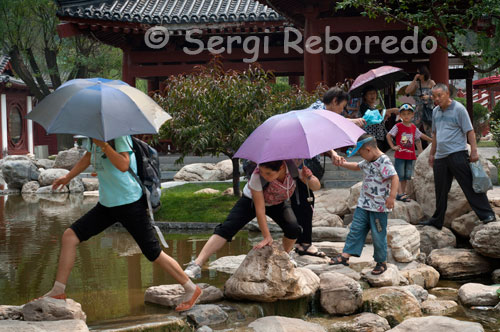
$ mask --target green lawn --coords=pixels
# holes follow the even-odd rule
[[[161,200],[162,203],[161,208],[155,215],[155,220],[160,221],[191,222],[212,222],[214,223],[223,222],[238,198],[233,196],[224,196],[221,194],[193,194],[198,190],[206,188],[210,188],[222,191],[233,186],[229,181],[228,183],[210,183],[196,184],[192,183],[164,190]],[[241,183],[240,188],[242,190],[245,183]]]

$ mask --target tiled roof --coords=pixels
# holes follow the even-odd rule
[[[133,22],[149,24],[187,24],[210,23],[249,22],[256,21],[278,21],[286,19],[269,7],[254,0],[115,0],[101,1],[57,0],[59,7],[58,15],[62,17],[68,16],[80,18],[127,22]]]
[[[6,55],[1,55],[0,53],[0,74],[2,74],[5,70],[10,60],[10,57]]]

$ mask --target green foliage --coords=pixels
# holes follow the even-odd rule
[[[343,0],[336,3],[337,11],[351,7],[359,8],[362,14],[370,18],[383,17],[389,22],[399,22],[407,25],[410,30],[419,26],[419,32],[425,35],[431,35],[431,31],[446,41],[446,50],[463,61],[468,68],[484,73],[491,72],[496,68],[500,67],[500,20],[500,8],[498,0],[487,0],[477,1],[461,0],[441,1],[401,0]],[[468,51],[473,51],[468,56],[463,55]]]
[[[216,57],[208,66],[199,66],[194,74],[171,76],[168,80],[165,88],[160,94],[155,96],[157,102],[171,115],[172,119],[164,124],[160,131],[160,137],[172,139],[175,145],[182,153],[181,160],[186,154],[191,153],[197,155],[218,155],[223,154],[231,159],[237,150],[254,129],[269,117],[276,114],[304,108],[308,106],[317,99],[319,94],[323,92],[323,88],[319,89],[314,95],[294,87],[286,86],[282,83],[271,83],[274,77],[272,73],[264,70],[255,65],[242,72],[230,70],[226,72]],[[233,186],[237,195],[239,172],[238,167],[233,168]]]
[[[490,119],[496,120],[500,120],[500,102],[497,102],[493,108],[491,113],[490,115]]]
[[[473,125],[476,137],[476,141],[480,139],[482,131],[487,127],[489,122],[488,119],[489,113],[488,109],[479,103],[473,103]],[[466,106],[467,104],[466,98],[456,97],[455,100]]]
[[[192,183],[164,190],[161,198],[162,204],[160,210],[155,213],[155,219],[162,221],[191,222],[211,222],[216,223],[223,222],[238,198],[234,196],[224,196],[220,194],[193,194],[197,191],[206,188],[210,188],[223,191],[233,186],[231,183],[212,183],[196,184]]]

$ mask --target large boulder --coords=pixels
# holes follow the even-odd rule
[[[473,322],[468,322],[447,317],[437,316],[426,316],[428,317],[412,318],[406,320],[394,328],[387,332],[410,332],[433,331],[460,332],[485,332],[481,324]]]
[[[345,242],[349,229],[341,227],[314,227],[312,230],[312,241],[322,241],[341,242]]]
[[[29,181],[22,186],[21,193],[26,194],[34,194],[40,187],[38,181]]]
[[[400,275],[407,279],[410,284],[418,285],[424,288],[429,289],[435,287],[439,281],[440,275],[438,271],[431,266],[424,264],[416,262],[412,262],[399,270]]]
[[[436,249],[431,252],[427,259],[427,263],[436,269],[444,279],[458,279],[476,276],[489,273],[493,271],[490,260],[480,255],[472,249],[463,249],[445,248],[443,249]]]
[[[431,251],[435,249],[448,248],[454,248],[456,245],[456,237],[448,228],[444,227],[440,230],[439,230],[432,226],[416,226],[420,234],[420,251],[428,255],[429,255]]]
[[[46,186],[52,185],[53,182],[58,178],[66,175],[70,172],[68,170],[60,168],[54,168],[52,169],[42,170],[38,179],[38,183],[39,182],[41,187]]]
[[[233,275],[226,281],[224,290],[225,296],[235,299],[244,299],[262,302],[273,302],[278,300],[291,299],[296,299],[313,295],[319,287],[320,283],[320,279],[315,273],[310,270],[302,268],[294,268],[289,256],[276,242],[271,246],[265,246],[264,248],[251,250]]]
[[[374,313],[387,319],[390,325],[394,326],[409,318],[422,316],[419,302],[412,293],[407,290],[400,287],[383,287],[381,288],[372,288],[368,289],[363,292],[363,311]]]
[[[301,319],[284,317],[278,316],[267,316],[258,319],[249,324],[248,327],[252,329],[251,331],[258,332],[300,332],[304,331],[313,332],[327,332],[321,325],[313,323],[307,322]]]
[[[357,272],[347,266],[341,265],[319,264],[310,264],[303,267],[309,269],[319,276],[324,273],[329,272],[333,272],[341,274],[350,278],[354,280],[358,281],[362,278],[361,277],[360,273]]]
[[[418,202],[414,200],[409,201],[411,202],[406,202],[396,201],[393,210],[388,215],[388,219],[401,219],[406,221],[411,224],[418,224],[419,221],[424,218],[424,214],[422,208]]]
[[[149,287],[145,293],[145,302],[153,303],[169,307],[175,307],[183,301],[184,294],[184,290],[182,286],[178,284],[174,284],[172,285],[162,285]],[[204,291],[196,303],[212,303],[223,299],[223,295],[221,290],[208,284],[201,283],[197,285]]]
[[[83,183],[81,179],[77,177],[75,177],[68,183],[69,192],[74,193],[83,193],[85,190],[85,188]]]
[[[494,258],[500,258],[500,221],[497,221],[484,225],[474,228],[470,236],[470,242],[474,249],[482,255]]]
[[[230,274],[234,274],[235,270],[236,271],[243,261],[245,259],[246,255],[239,255],[237,256],[225,256],[221,257],[214,261],[209,264],[209,269],[214,269],[214,270]]]
[[[469,238],[471,233],[475,227],[483,224],[476,215],[474,211],[472,211],[459,217],[454,219],[451,224],[451,229],[455,232],[460,236],[464,238]]]
[[[435,210],[436,202],[433,170],[428,163],[428,159],[431,147],[431,145],[429,145],[418,158],[415,164],[414,172],[413,185],[415,189],[416,200],[419,202],[423,210],[424,214],[428,217],[432,216]],[[461,189],[456,180],[453,181],[448,197],[448,204],[444,224],[446,227],[450,227],[453,220],[458,217],[471,211],[471,208]],[[483,163],[486,167],[486,160],[481,157]]]
[[[475,306],[493,306],[497,305],[500,301],[497,291],[500,287],[500,286],[489,286],[477,283],[468,283],[461,286],[458,292],[458,296],[460,301],[463,305],[468,307]]]
[[[211,325],[215,325],[224,323],[228,318],[228,314],[217,305],[211,304],[206,304],[204,305],[197,305],[192,308],[184,313],[182,313],[187,315],[188,320],[196,326]]]
[[[400,283],[400,275],[398,269],[395,265],[391,264],[387,264],[387,271],[379,275],[375,275],[371,273],[373,269],[369,267],[362,270],[361,274],[362,278],[368,282],[372,287],[394,286],[398,286]]]
[[[329,212],[325,209],[317,209],[315,206],[314,213],[312,223],[313,228],[318,227],[343,227],[343,221],[341,217],[339,215],[333,214]]]
[[[421,308],[423,313],[429,315],[439,315],[443,316],[452,313],[458,309],[458,305],[455,301],[445,300],[427,300],[421,303]]]
[[[8,319],[13,320],[22,320],[23,317],[22,312],[22,306],[4,305],[0,305],[0,320],[4,320]]]
[[[37,168],[33,162],[27,157],[18,159],[13,156],[9,156],[5,158],[1,168],[4,180],[7,185],[10,189],[21,189],[24,184],[29,182],[38,180],[39,174],[40,174]],[[15,157],[21,157],[20,155]]]
[[[363,292],[360,284],[356,281],[342,274],[335,272],[325,272],[320,275],[320,292],[321,294],[320,301],[322,308],[330,314],[339,315],[347,315],[355,313],[361,306],[363,302]]]
[[[315,197],[315,203],[313,221],[313,225],[317,215],[326,215],[327,213],[333,215],[343,216],[349,212],[349,208],[347,202],[349,194],[349,189],[342,188],[342,189],[334,188],[336,189],[322,189],[314,193]]]
[[[219,164],[203,163],[196,163],[187,165],[181,168],[181,169],[174,177],[174,181],[212,181],[227,180],[232,178],[232,165],[231,160],[228,160],[217,163]],[[230,168],[231,172],[228,172],[228,164],[230,164]]]
[[[22,312],[25,321],[51,321],[71,319],[77,319],[85,321],[87,315],[83,312],[80,304],[71,299],[59,300],[47,297],[44,297],[39,299],[29,302],[23,306]]]
[[[84,186],[84,190],[87,191],[97,191],[99,188],[99,182],[97,178],[82,178],[82,182]]]
[[[46,159],[39,159],[33,161],[37,168],[41,168],[46,169],[53,168],[54,166],[55,161],[54,160]]]
[[[76,319],[65,319],[67,320],[49,321],[28,321],[10,320],[0,321],[0,331],[3,332],[71,332],[88,332],[89,330],[87,326],[84,321]]]
[[[394,259],[398,262],[410,262],[416,259],[420,251],[420,235],[416,227],[400,219],[391,219],[388,221],[387,234],[387,243],[389,248],[391,248],[391,252]]]
[[[347,321],[347,318],[341,321],[337,321],[328,326],[328,331],[331,332],[383,332],[389,330],[390,326],[387,320],[384,318],[375,314],[366,312],[354,316],[350,316]]]
[[[59,168],[68,170],[68,171],[72,169],[85,153],[85,149],[74,148],[70,148],[72,149],[61,151],[59,152],[54,163],[53,168]]]
[[[348,195],[347,204],[351,212],[354,211],[357,205],[360,194],[360,193],[362,186],[362,182],[358,182],[350,188],[349,197]]]

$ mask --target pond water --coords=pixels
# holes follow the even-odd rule
[[[98,198],[79,195],[69,195],[60,194],[41,199],[37,196],[24,196],[18,195],[0,196],[0,304],[21,305],[46,293],[52,287],[56,273],[62,232],[73,222],[96,204]],[[171,310],[154,305],[144,303],[144,292],[149,286],[176,283],[173,279],[145,258],[129,234],[120,227],[112,227],[101,234],[78,246],[76,263],[69,280],[67,288],[67,296],[82,304],[89,327],[98,327],[107,321],[128,317],[140,321],[141,317],[158,314],[172,313]],[[187,263],[200,252],[212,232],[194,234],[173,234],[164,232],[170,248],[164,250],[181,264]],[[319,313],[319,305],[317,301],[285,301],[257,306],[261,315],[281,315],[293,317],[310,316],[325,316]],[[259,239],[253,237],[246,232],[240,232],[236,238],[210,259],[212,261],[222,256],[246,254]],[[484,326],[486,331],[500,331],[499,317],[483,311],[461,309],[451,316],[463,320],[480,321]],[[212,270],[204,270],[200,281],[222,288],[229,275]],[[445,281],[441,281],[439,286],[459,288],[462,283]]]

